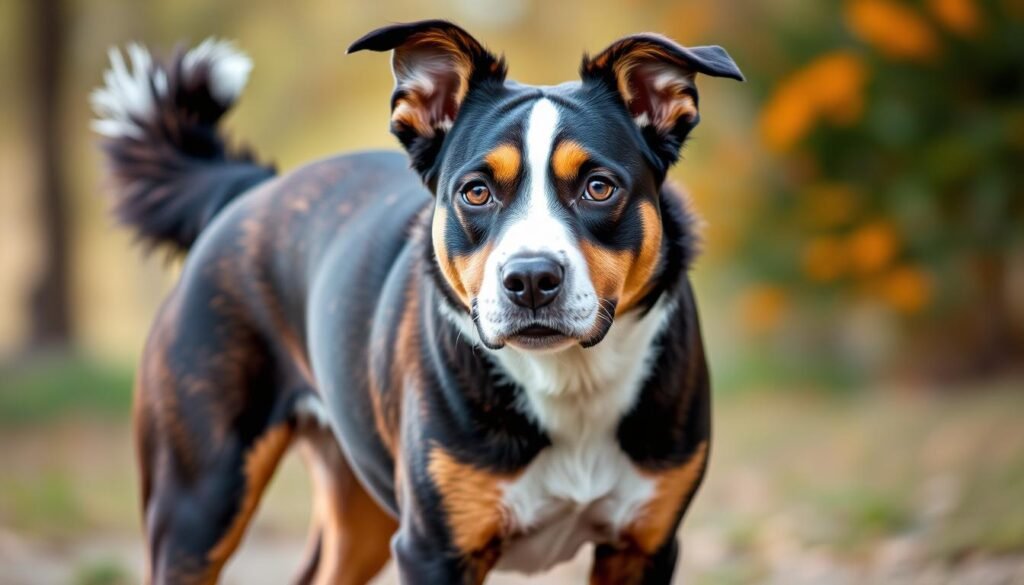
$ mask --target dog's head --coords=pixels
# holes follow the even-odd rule
[[[724,50],[716,46],[685,48],[664,37],[648,34],[624,37],[593,58],[583,57],[580,80],[552,87],[533,87],[506,81],[506,64],[458,26],[444,21],[427,21],[381,28],[356,41],[349,50],[393,51],[392,130],[410,154],[412,163],[436,197],[431,239],[442,281],[461,308],[471,314],[482,342],[493,349],[507,345],[530,350],[555,350],[578,344],[589,347],[603,339],[616,316],[637,307],[654,286],[665,251],[660,202],[661,183],[699,117],[696,74],[743,79],[739,69]]]

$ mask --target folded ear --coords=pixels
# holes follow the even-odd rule
[[[466,96],[476,85],[490,81],[503,83],[507,72],[504,59],[494,56],[462,28],[444,20],[431,20],[389,26],[372,31],[348,47],[348,53],[364,50],[393,51],[392,64],[395,86],[391,102],[392,111],[391,130],[401,141],[411,156],[415,168],[430,182],[428,175],[445,134],[451,127]]]
[[[621,38],[592,59],[585,55],[581,67],[581,76],[584,82],[594,82],[606,84],[620,95],[623,103],[661,160],[665,170],[678,159],[680,149],[686,137],[699,121],[698,94],[695,79],[697,73],[740,80],[744,79],[740,70],[725,50],[718,46],[684,47],[665,37],[653,34],[639,34]]]

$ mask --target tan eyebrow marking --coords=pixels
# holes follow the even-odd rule
[[[496,180],[500,182],[509,184],[514,182],[520,171],[521,159],[520,151],[515,146],[506,143],[500,145],[495,148],[485,156],[485,161],[491,168]]]
[[[552,158],[552,164],[555,175],[560,179],[566,180],[575,178],[577,175],[581,166],[588,160],[589,156],[586,150],[577,141],[567,140],[560,143],[556,148]]]

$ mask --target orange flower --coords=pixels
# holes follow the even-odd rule
[[[759,125],[763,141],[771,149],[777,151],[788,151],[811,131],[817,116],[814,106],[804,92],[803,83],[798,79],[789,79],[778,86],[761,113]]]
[[[893,270],[882,279],[880,290],[884,299],[894,308],[901,312],[910,314],[919,312],[927,306],[931,299],[932,293],[932,281],[928,274],[920,269],[910,266],[902,266]]]
[[[757,285],[742,293],[738,301],[738,309],[744,325],[749,332],[757,334],[762,334],[776,329],[784,316],[788,304],[785,293],[782,288],[772,285]]]
[[[810,241],[806,246],[803,254],[802,263],[804,272],[809,279],[819,282],[827,282],[836,280],[845,272],[848,263],[844,247],[837,238],[828,236],[820,236]]]
[[[859,198],[857,194],[850,186],[839,183],[822,183],[809,187],[803,195],[804,202],[804,216],[812,228],[827,228],[839,226],[851,220],[859,207]]]
[[[760,132],[766,145],[774,151],[785,151],[790,149],[810,132],[816,122],[821,118],[826,118],[833,123],[846,125],[854,123],[860,118],[863,108],[863,89],[867,76],[866,66],[857,55],[842,50],[820,56],[803,68],[793,73],[779,84],[765,106],[760,117]]]
[[[974,0],[928,0],[928,6],[935,18],[951,31],[965,37],[974,36],[981,28],[981,18]]]
[[[813,82],[817,104],[821,113],[832,122],[839,125],[850,125],[859,120],[863,110],[863,96],[862,91],[867,75],[866,67],[858,56],[848,53],[838,53],[819,60]]]
[[[891,58],[924,61],[936,56],[940,50],[937,39],[933,31],[915,10],[902,3],[891,0],[847,0],[845,7],[845,17],[847,24],[854,34]]]
[[[887,266],[895,256],[898,246],[898,239],[895,228],[887,221],[877,221],[859,228],[851,234],[847,243],[851,266],[858,272],[864,274],[875,272]]]

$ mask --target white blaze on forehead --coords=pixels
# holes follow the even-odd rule
[[[529,182],[527,190],[523,194],[526,200],[524,213],[511,224],[502,238],[497,251],[501,254],[511,255],[523,251],[547,252],[562,258],[571,243],[566,227],[552,212],[553,194],[548,171],[559,121],[559,111],[550,100],[543,98],[534,103],[528,118],[525,145]]]
[[[541,99],[532,107],[528,122],[526,136],[526,146],[530,177],[529,201],[531,213],[536,205],[542,203],[547,210],[548,175],[547,171],[552,152],[559,119],[559,111],[549,99]]]

